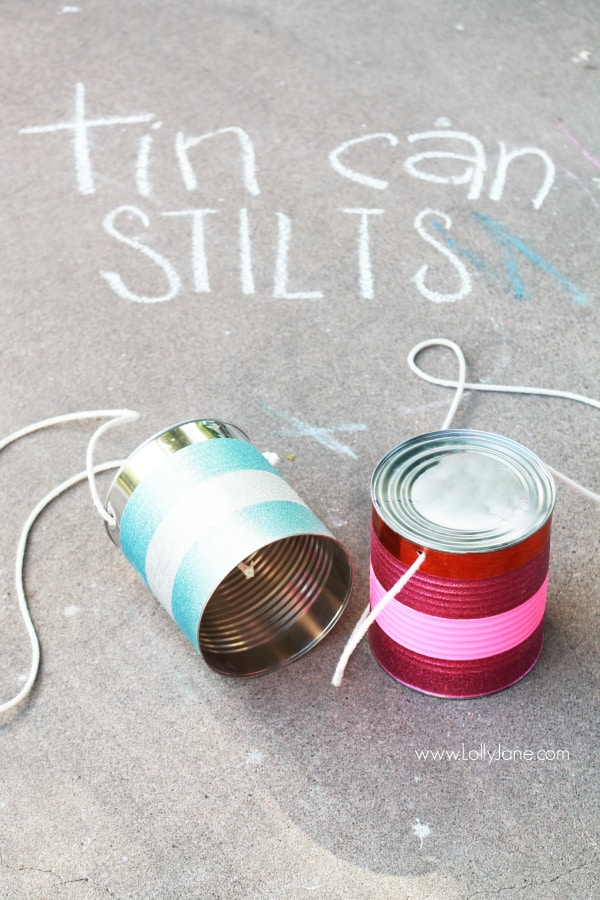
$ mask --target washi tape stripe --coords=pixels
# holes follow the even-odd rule
[[[197,484],[170,509],[156,529],[149,543],[145,561],[146,580],[151,591],[166,609],[171,613],[171,598],[174,582],[183,559],[194,545],[210,538],[209,531],[218,534],[225,545],[231,544],[230,521],[234,514],[244,509],[261,503],[287,501],[304,506],[297,494],[278,474],[266,471],[245,470],[226,473]],[[238,554],[237,565],[244,557]]]
[[[548,540],[542,551],[535,557],[522,565],[491,577],[463,579],[447,578],[426,574],[421,568],[402,589],[402,604],[428,614],[448,618],[467,619],[500,614],[516,607],[538,590],[548,575],[550,544]],[[379,582],[387,593],[408,568],[390,553],[372,530],[371,537],[371,565]]]
[[[216,440],[192,444],[171,455],[166,456],[164,461],[142,480],[129,499],[123,513],[120,525],[120,540],[123,554],[146,581],[145,561],[151,539],[163,519],[173,507],[197,485],[230,472],[242,470],[262,471],[270,473],[283,481],[277,471],[253,445],[236,439]]]
[[[407,686],[428,694],[455,699],[486,695],[506,688],[519,681],[533,668],[543,649],[544,629],[542,621],[530,636],[514,648],[492,657],[474,660],[456,660],[434,659],[414,652],[396,643],[374,622],[369,631],[369,641],[374,654],[382,668],[398,681]]]
[[[451,619],[428,615],[406,606],[398,600],[389,603],[378,617],[377,622],[380,628],[397,643],[417,653],[434,658],[450,660],[471,660],[494,656],[515,647],[523,641],[537,628],[544,616],[548,579],[546,578],[540,588],[526,601],[519,606],[507,612],[482,618],[464,619]],[[387,593],[377,579],[371,567],[371,609]]]
[[[281,500],[262,503],[242,509],[232,514],[217,528],[208,530],[201,540],[192,546],[182,561],[173,584],[171,600],[171,612],[178,625],[194,646],[198,649],[198,626],[204,607],[225,576],[236,567],[241,560],[271,543],[296,535],[316,534],[331,536],[329,532],[310,509],[295,502]]]

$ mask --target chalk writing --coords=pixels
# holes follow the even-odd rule
[[[545,175],[541,187],[531,202],[535,209],[540,209],[553,184],[555,177],[555,165],[546,152],[538,148],[522,148],[508,152],[504,143],[499,141],[500,153],[496,176],[489,193],[490,199],[497,201],[501,199],[507,173],[508,166],[514,159],[528,155],[538,156],[545,163]]]
[[[85,88],[83,83],[77,83],[75,94],[75,105],[73,119],[42,126],[32,126],[20,129],[20,134],[40,134],[64,131],[72,132],[74,157],[78,191],[84,195],[95,194],[95,184],[91,160],[89,133],[91,128],[120,126],[147,123],[156,117],[152,113],[128,116],[106,116],[91,118],[86,118],[85,101]]]
[[[175,143],[176,154],[185,186],[190,191],[198,188],[197,178],[189,160],[188,150],[198,145],[202,142],[220,135],[232,134],[237,137],[240,145],[242,166],[242,174],[244,187],[251,195],[256,196],[260,193],[255,174],[255,155],[252,142],[246,132],[241,128],[234,126],[205,133],[197,137],[186,137],[179,131],[176,136]]]
[[[346,208],[341,211],[350,214],[355,214],[360,216],[358,243],[358,257],[359,283],[361,296],[365,299],[374,299],[374,289],[373,276],[371,264],[370,241],[368,218],[371,215],[381,215],[385,211],[382,209]]]
[[[389,182],[364,174],[360,173],[341,163],[339,157],[353,146],[369,141],[383,139],[389,142],[391,146],[397,146],[399,140],[395,135],[387,133],[376,133],[358,137],[347,141],[329,153],[329,158],[330,164],[336,172],[346,178],[361,185],[379,190],[385,190],[388,186]]]
[[[151,296],[137,294],[126,286],[124,280],[118,273],[111,271],[100,271],[101,275],[120,298],[145,303],[159,302],[173,299],[181,290],[182,280],[172,262],[140,240],[126,235],[116,227],[116,219],[124,213],[128,220],[138,219],[146,228],[150,228],[150,218],[137,206],[125,205],[116,208],[105,216],[102,223],[106,233],[116,240],[153,261],[167,279],[169,288],[167,292]],[[192,223],[191,254],[191,265],[193,277],[193,289],[195,293],[209,293],[211,289],[209,277],[208,261],[205,244],[205,216],[212,214],[218,214],[218,210],[206,208],[197,208],[162,212],[161,216],[166,218],[189,217]],[[278,233],[274,275],[273,298],[292,300],[318,300],[323,298],[322,291],[290,291],[288,285],[289,280],[288,269],[292,228],[292,220],[285,213],[277,212]],[[247,295],[255,292],[250,234],[250,222],[247,207],[239,210],[239,232],[240,279],[243,293]]]
[[[64,120],[20,128],[21,135],[50,135],[64,132],[69,137],[77,192],[87,198],[98,193],[102,180],[97,176],[96,156],[102,152],[102,140],[91,142],[91,135],[114,127],[132,138],[132,189],[138,197],[158,205],[152,180],[153,158],[158,148],[171,154],[179,186],[188,193],[205,192],[211,184],[205,172],[207,160],[215,160],[230,152],[238,169],[242,200],[231,239],[237,242],[240,292],[246,297],[256,293],[254,251],[252,237],[258,198],[264,204],[258,185],[255,146],[246,130],[236,125],[190,133],[179,130],[172,137],[154,112],[96,115],[88,113],[85,86],[81,81],[75,85],[72,114]],[[565,289],[579,305],[590,300],[562,271],[497,222],[473,209],[473,220],[486,232],[500,252],[501,266],[495,268],[456,237],[450,216],[437,205],[427,205],[412,218],[415,234],[440,256],[440,266],[422,260],[411,280],[421,298],[439,304],[460,301],[474,290],[470,268],[489,274],[518,300],[530,297],[518,264],[525,260]],[[510,172],[524,159],[531,160],[525,174],[540,173],[530,197],[533,209],[539,212],[553,187],[556,171],[554,161],[543,149],[533,146],[511,148],[499,139],[497,161],[491,161],[479,137],[453,128],[449,119],[439,115],[433,129],[407,134],[406,143],[418,150],[400,159],[402,176],[440,186],[458,187],[471,205],[487,194],[490,200],[501,203]],[[169,302],[188,286],[172,261],[150,246],[162,219],[188,219],[192,291],[197,294],[211,293],[210,261],[206,243],[207,227],[218,211],[204,204],[159,210],[153,219],[135,203],[122,204],[99,217],[105,235],[147,261],[155,280],[154,290],[136,290],[133,275],[106,268],[98,273],[107,286],[119,299],[141,303]],[[388,192],[393,183],[382,175],[399,170],[393,156],[402,153],[400,136],[388,131],[376,131],[347,139],[323,156],[333,173],[360,191]],[[272,298],[285,301],[321,301],[326,294],[316,285],[294,288],[292,234],[298,226],[287,212],[274,210],[274,248]],[[385,209],[363,201],[355,205],[348,204],[336,210],[337,214],[357,217],[356,258],[357,290],[360,300],[374,300],[377,291],[371,244],[383,232]],[[561,130],[592,164],[600,166],[561,123]],[[142,225],[143,236],[129,230]]]
[[[204,219],[206,215],[218,213],[213,209],[189,209],[162,213],[166,217],[190,216],[192,221],[192,264],[194,291],[198,293],[210,293],[210,287],[204,235]]]
[[[477,138],[465,133],[451,130],[447,131],[433,131],[425,132],[409,135],[407,140],[412,143],[418,141],[436,139],[440,138],[444,140],[465,141],[473,148],[473,155],[469,156],[451,151],[434,150],[418,153],[405,161],[404,167],[407,172],[414,177],[439,184],[471,184],[467,195],[470,200],[479,199],[486,169],[486,155],[482,144]],[[470,163],[460,175],[443,176],[417,168],[416,164],[429,159],[452,159]]]
[[[125,214],[129,219],[138,218],[147,229],[150,225],[150,220],[143,211],[134,206],[123,205],[117,208],[106,215],[103,221],[103,225],[107,233],[120,242],[138,251],[143,255],[154,262],[162,271],[166,277],[169,288],[165,294],[153,297],[138,295],[128,288],[119,274],[111,271],[101,271],[100,273],[118,297],[136,302],[151,303],[171,300],[178,294],[181,284],[179,276],[169,261],[146,245],[123,234],[115,227],[115,221],[121,214]]]
[[[429,268],[426,263],[418,270],[413,279],[419,291],[425,298],[437,303],[448,302],[454,302],[463,298],[469,294],[472,288],[472,282],[469,272],[459,258],[452,253],[449,249],[429,234],[425,229],[423,222],[428,215],[442,220],[446,231],[450,228],[452,223],[450,217],[441,211],[426,209],[417,214],[413,225],[421,237],[450,261],[459,276],[460,284],[459,290],[453,293],[442,293],[431,290],[425,285],[425,277]]]
[[[453,149],[424,150],[406,159],[403,165],[405,172],[415,178],[437,184],[469,185],[467,197],[470,201],[480,199],[487,167],[487,158],[482,142],[474,136],[464,132],[444,128],[407,135],[407,142],[414,143],[423,141],[448,142],[451,147],[461,142],[467,144],[472,153],[460,153]],[[540,148],[532,147],[519,148],[508,151],[505,142],[499,141],[500,152],[495,176],[489,192],[490,199],[498,201],[502,198],[509,166],[515,159],[531,156],[541,159],[544,164],[544,172],[541,186],[532,201],[534,208],[539,209],[550,191],[555,178],[555,166],[549,155]],[[391,133],[373,133],[346,141],[329,153],[329,160],[332,168],[343,177],[361,185],[379,190],[387,190],[389,182],[360,172],[340,162],[340,156],[359,144],[376,140],[386,140],[393,148],[399,145],[399,138]],[[468,163],[460,173],[449,175],[421,168],[419,163],[432,160],[447,160]]]
[[[151,194],[151,186],[149,178],[149,172],[150,154],[153,141],[152,135],[144,135],[140,140],[138,150],[138,154],[136,168],[136,184],[138,192],[142,197],[149,197]],[[154,122],[151,127],[156,129],[161,127],[162,122]]]
[[[291,232],[291,218],[278,211],[277,215],[278,225],[278,233],[277,254],[275,268],[275,281],[273,294],[275,298],[296,300],[301,299],[320,299],[324,296],[321,291],[307,291],[290,293],[287,288],[288,278],[288,261]]]
[[[247,208],[241,208],[239,215],[239,237],[240,265],[241,285],[243,294],[250,295],[255,293],[255,285],[253,271],[249,218]]]

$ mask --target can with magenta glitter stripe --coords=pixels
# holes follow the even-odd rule
[[[427,557],[418,571],[378,617],[368,633],[372,650],[381,667],[401,683],[433,695],[458,698],[480,696],[501,690],[521,679],[533,668],[542,650],[549,561],[551,519],[556,494],[550,472],[533,452],[508,437],[473,430],[445,430],[415,437],[390,451],[378,464],[372,477],[371,608],[387,593],[422,552]]]
[[[107,531],[156,597],[212,669],[230,676],[253,676],[273,670],[303,655],[324,637],[340,617],[352,588],[353,567],[350,555],[239,428],[214,418],[186,422],[166,429],[139,446],[120,468],[109,490],[106,507],[114,522]]]

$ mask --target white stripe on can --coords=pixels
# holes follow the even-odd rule
[[[277,474],[266,471],[252,470],[243,470],[223,474],[193,487],[187,495],[174,505],[164,517],[156,529],[149,544],[145,562],[146,577],[149,588],[165,609],[172,615],[171,600],[174,582],[182,562],[188,552],[209,530],[223,525],[231,515],[255,504],[273,501],[290,501],[305,507],[306,505],[291,487]]]

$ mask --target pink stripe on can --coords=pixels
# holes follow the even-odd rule
[[[452,619],[427,615],[403,604],[397,599],[388,604],[377,618],[377,624],[393,640],[412,651],[435,659],[456,660],[474,660],[493,656],[514,648],[531,635],[542,621],[545,611],[548,580],[547,576],[540,588],[524,603],[506,612],[482,618],[464,619]],[[375,606],[386,592],[371,569],[371,609]]]

